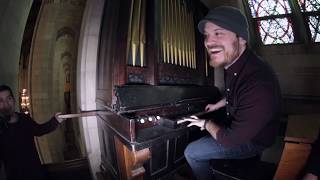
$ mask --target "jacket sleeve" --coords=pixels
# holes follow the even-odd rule
[[[49,133],[55,130],[59,125],[59,123],[55,117],[53,117],[48,121],[42,124],[39,124],[32,119],[33,118],[29,117],[31,129],[34,136],[41,136],[45,134]]]

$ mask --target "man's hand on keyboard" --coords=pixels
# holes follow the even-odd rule
[[[196,126],[200,128],[201,130],[205,130],[204,129],[205,120],[204,119],[200,119],[196,116],[191,116],[187,118],[183,118],[182,120],[177,121],[177,124],[180,124],[186,122],[191,122],[187,125],[188,127],[192,126]]]

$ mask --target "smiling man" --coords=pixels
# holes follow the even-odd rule
[[[226,122],[230,122],[228,126],[220,126],[213,121],[215,120],[201,119],[195,116],[178,121],[178,123],[189,121],[189,126],[198,126],[200,129],[208,131],[210,135],[204,137],[189,144],[185,151],[185,156],[197,179],[202,180],[213,179],[212,174],[209,168],[209,161],[216,159],[242,159],[252,157],[261,154],[264,149],[272,145],[276,136],[279,121],[280,109],[280,90],[278,82],[271,68],[254,54],[247,45],[249,39],[248,24],[246,18],[239,9],[227,6],[221,6],[209,11],[209,13],[198,23],[198,28],[205,38],[205,46],[210,57],[210,66],[215,67],[223,67],[225,72],[225,95],[217,104],[208,104],[205,109],[207,111],[214,111],[222,107],[226,107]]]

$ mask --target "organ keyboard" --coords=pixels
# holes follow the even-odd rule
[[[183,153],[187,144],[203,135],[197,127],[186,128],[186,124],[177,124],[177,120],[191,115],[206,116],[211,115],[203,111],[208,103],[214,103],[220,99],[219,91],[216,87],[196,86],[161,86],[139,85],[124,85],[115,88],[115,94],[117,98],[116,103],[112,108],[113,113],[98,113],[102,121],[99,127],[102,127],[105,133],[112,137],[116,137],[119,147],[115,147],[117,153],[114,156],[119,156],[119,148],[123,151],[135,154],[142,151],[146,154],[142,155],[145,160],[139,167],[144,169],[145,177],[150,178],[155,178],[160,177],[172,171],[184,162],[184,157]],[[111,147],[113,143],[107,142],[102,145]],[[101,142],[105,142],[111,137],[106,137]],[[106,162],[103,166],[109,166]],[[109,152],[112,157],[113,152]],[[136,163],[133,167],[137,167]],[[110,167],[115,169],[117,167]]]

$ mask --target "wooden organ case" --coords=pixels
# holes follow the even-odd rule
[[[207,103],[215,101],[219,98],[219,90],[213,86],[213,71],[209,69],[205,49],[203,45],[202,35],[197,32],[196,25],[205,10],[204,6],[197,0],[108,0],[105,5],[100,37],[98,65],[97,70],[97,108],[106,110],[112,113],[102,113],[98,115],[99,139],[101,146],[101,169],[104,174],[111,174],[114,179],[162,179],[186,163],[183,153],[187,144],[201,135],[197,127],[188,128],[184,125],[177,125],[176,122],[179,118],[203,111]]]

